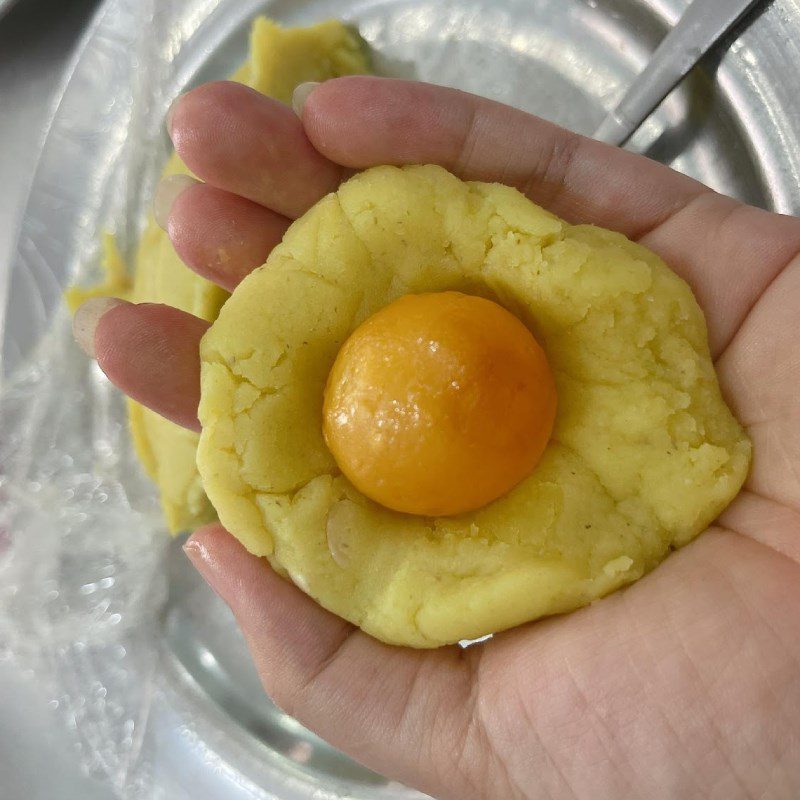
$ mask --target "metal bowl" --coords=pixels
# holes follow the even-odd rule
[[[354,22],[374,50],[379,72],[455,86],[509,103],[583,133],[590,133],[622,94],[686,4],[684,0],[277,0],[270,2],[207,0],[152,3],[144,12],[140,0],[106,0],[87,33],[46,140],[20,232],[17,257],[12,270],[3,346],[3,368],[6,376],[28,362],[38,341],[50,327],[65,285],[96,261],[98,233],[113,226],[129,249],[140,231],[144,210],[167,151],[162,117],[170,99],[191,84],[228,74],[245,56],[248,21],[262,11],[287,24],[303,24],[334,16]],[[265,699],[230,614],[185,565],[177,546],[165,558],[172,580],[162,623],[154,635],[159,661],[158,676],[148,700],[147,724],[135,757],[147,761],[150,784],[164,797],[401,798],[415,795],[349,761],[275,708]],[[782,213],[800,213],[800,110],[794,76],[800,73],[800,0],[775,0],[743,30],[734,31],[726,42],[704,60],[637,133],[629,146],[737,198]],[[136,78],[147,64],[147,82]]]

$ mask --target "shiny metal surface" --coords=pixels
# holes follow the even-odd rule
[[[685,0],[193,0],[106,0],[86,37],[47,138],[24,217],[10,281],[3,350],[4,373],[23,368],[39,340],[51,326],[65,284],[97,273],[97,235],[105,228],[115,229],[126,252],[132,252],[152,189],[167,153],[162,117],[172,97],[193,83],[227,74],[244,57],[249,18],[261,10],[288,24],[303,24],[335,15],[354,22],[373,49],[380,72],[452,85],[512,104],[589,135],[620,99],[687,6]],[[164,562],[171,571],[171,588],[160,626],[141,646],[155,647],[159,663],[140,712],[146,722],[130,758],[139,759],[124,780],[147,779],[148,798],[364,798],[399,798],[413,795],[344,759],[267,702],[228,612],[187,567],[174,546]],[[719,51],[702,61],[635,134],[629,146],[748,202],[791,214],[800,212],[800,109],[794,77],[800,72],[800,0],[774,0],[743,33],[734,32]]]
[[[743,19],[748,12],[766,4],[770,0],[693,0],[672,30],[667,34],[653,54],[645,68],[628,89],[620,102],[608,115],[594,133],[594,138],[620,147],[632,136],[641,124],[710,49],[717,45],[732,27]]]

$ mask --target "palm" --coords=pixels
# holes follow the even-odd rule
[[[717,364],[728,396],[754,441],[757,462],[743,492],[708,532],[633,587],[583,611],[507,634],[477,656],[476,708],[488,742],[501,743],[505,777],[521,796],[581,796],[610,797],[645,796],[658,770],[667,796],[688,797],[790,796],[797,785],[789,775],[798,753],[791,746],[794,721],[786,716],[800,699],[798,664],[800,652],[800,484],[800,394],[800,348],[790,324],[800,299],[800,260],[793,261],[758,298],[743,326],[722,315],[718,323],[737,331]],[[539,795],[529,790],[536,777],[540,782]]]
[[[439,162],[467,178],[508,182],[563,216],[619,229],[656,250],[691,284],[708,318],[710,342],[727,399],[754,441],[755,461],[745,490],[710,530],[637,584],[576,613],[519,628],[466,650],[404,651],[384,646],[328,614],[250,555],[217,526],[198,532],[189,544],[190,556],[236,612],[268,691],[279,704],[357,759],[441,797],[788,797],[800,787],[800,669],[800,395],[800,351],[793,324],[800,301],[800,222],[745,208],[657,165],[570,135],[511,109],[419,84],[343,78],[313,93],[300,124],[285,117],[289,112],[228,84],[200,87],[178,105],[172,132],[179,153],[209,184],[185,192],[173,206],[168,226],[174,243],[189,265],[229,287],[261,260],[272,243],[264,229],[277,231],[351,170],[379,163]],[[183,424],[196,425],[196,365],[183,355],[164,369],[154,359],[138,373],[120,344],[145,322],[154,352],[162,362],[168,334],[175,354],[194,354],[203,323],[185,320],[166,308],[127,307],[104,317],[96,332],[98,359],[110,377],[131,394]],[[232,235],[203,219],[202,209],[213,201],[238,218],[234,264],[217,262],[218,237]],[[264,125],[281,132],[289,164],[276,162],[282,145],[264,147]],[[251,176],[282,171],[282,191]],[[232,97],[240,125],[229,120]],[[185,375],[176,377],[176,363],[186,362]],[[533,142],[521,151],[508,143]]]

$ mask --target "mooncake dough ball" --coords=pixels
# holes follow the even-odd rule
[[[640,577],[669,553],[701,532],[738,492],[748,469],[751,445],[723,401],[708,349],[704,318],[687,285],[654,254],[611,231],[567,224],[506,186],[462,182],[437,166],[374,168],[349,180],[295,223],[268,260],[236,289],[202,342],[201,437],[197,461],[204,487],[222,522],[252,553],[262,556],[324,606],[385,642],[428,648],[495,632],[544,615],[572,610]],[[361,321],[404,294],[451,290],[479,295],[498,301],[527,325],[544,348],[556,379],[559,406],[553,435],[535,471],[508,494],[478,510],[455,517],[425,518],[391,512],[362,496],[340,473],[322,435],[323,390],[340,346]]]

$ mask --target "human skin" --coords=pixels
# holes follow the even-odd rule
[[[205,84],[180,98],[171,115],[170,132],[178,153],[205,183],[189,187],[175,199],[165,223],[183,258],[196,270],[229,288],[263,260],[291,221],[355,170],[379,164],[438,163],[465,179],[508,183],[570,222],[588,222],[620,231],[655,251],[690,284],[707,318],[710,345],[726,400],[754,443],[754,462],[744,490],[710,529],[633,586],[577,612],[523,626],[466,650],[414,651],[383,645],[324,610],[215,524],[196,531],[186,545],[187,554],[209,584],[230,605],[243,631],[267,692],[280,707],[363,764],[440,798],[585,798],[593,800],[636,798],[794,798],[800,795],[800,390],[800,221],[742,205],[656,163],[572,134],[520,111],[449,89],[385,79],[344,77],[311,90],[298,119],[288,108],[231,83]],[[129,395],[187,427],[198,429],[198,343],[208,324],[165,306],[96,305],[83,313],[83,329],[105,374]],[[238,262],[220,265],[216,255],[235,219],[242,245]]]

